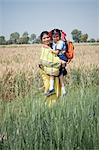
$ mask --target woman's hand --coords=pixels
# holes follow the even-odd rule
[[[53,53],[55,52],[51,49],[50,52]]]
[[[65,54],[67,52],[64,50],[63,49],[62,54]]]
[[[58,55],[59,54],[59,50],[55,50],[51,49],[50,52],[55,54]]]

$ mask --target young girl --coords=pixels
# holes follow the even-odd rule
[[[68,62],[68,60],[65,53],[66,53],[66,45],[64,41],[62,40],[61,39],[61,31],[59,29],[55,29],[51,31],[53,43],[52,44],[52,49],[54,49],[50,52],[57,54],[58,57],[62,60],[66,62]],[[61,66],[60,75],[60,81],[62,89],[62,95],[65,95],[66,93],[64,83],[63,71],[64,71],[66,64],[66,63]]]

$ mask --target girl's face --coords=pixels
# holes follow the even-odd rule
[[[54,42],[57,43],[60,39],[60,37],[57,33],[56,35],[52,35],[54,36],[52,37]]]
[[[49,35],[45,34],[44,34],[42,38],[42,42],[43,44],[48,45],[50,44],[50,39]]]

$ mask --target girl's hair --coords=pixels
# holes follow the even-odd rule
[[[49,32],[47,31],[43,31],[40,35],[40,39],[42,42],[42,39],[44,35],[44,34],[49,35]]]
[[[53,37],[54,34],[58,34],[60,38],[61,36],[61,30],[57,29],[53,29],[51,32]]]

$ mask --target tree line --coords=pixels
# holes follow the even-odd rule
[[[87,33],[83,34],[81,30],[75,29],[71,32],[71,33],[73,41],[77,43],[86,42],[99,42],[99,37],[96,41],[95,38],[88,39],[88,34]]]
[[[28,44],[35,43],[39,43],[40,41],[39,37],[35,36],[37,35],[35,34],[34,33],[29,36],[28,32],[24,32],[21,37],[20,34],[18,32],[14,32],[10,34],[10,39],[8,40],[5,39],[5,36],[0,36],[0,45],[2,45],[7,44],[5,45],[12,44]]]
[[[24,32],[21,37],[20,34],[18,32],[14,32],[10,34],[10,39],[8,40],[6,40],[5,36],[1,35],[0,36],[0,45],[4,45],[15,44],[27,44],[40,43],[40,39],[39,35],[38,38],[35,33],[33,33],[29,36],[28,32]],[[92,38],[89,40],[88,39],[88,35],[87,33],[83,34],[82,31],[78,30],[79,29],[74,29],[71,33],[73,41],[78,43],[85,42],[99,42],[99,39],[95,40],[96,39]]]

